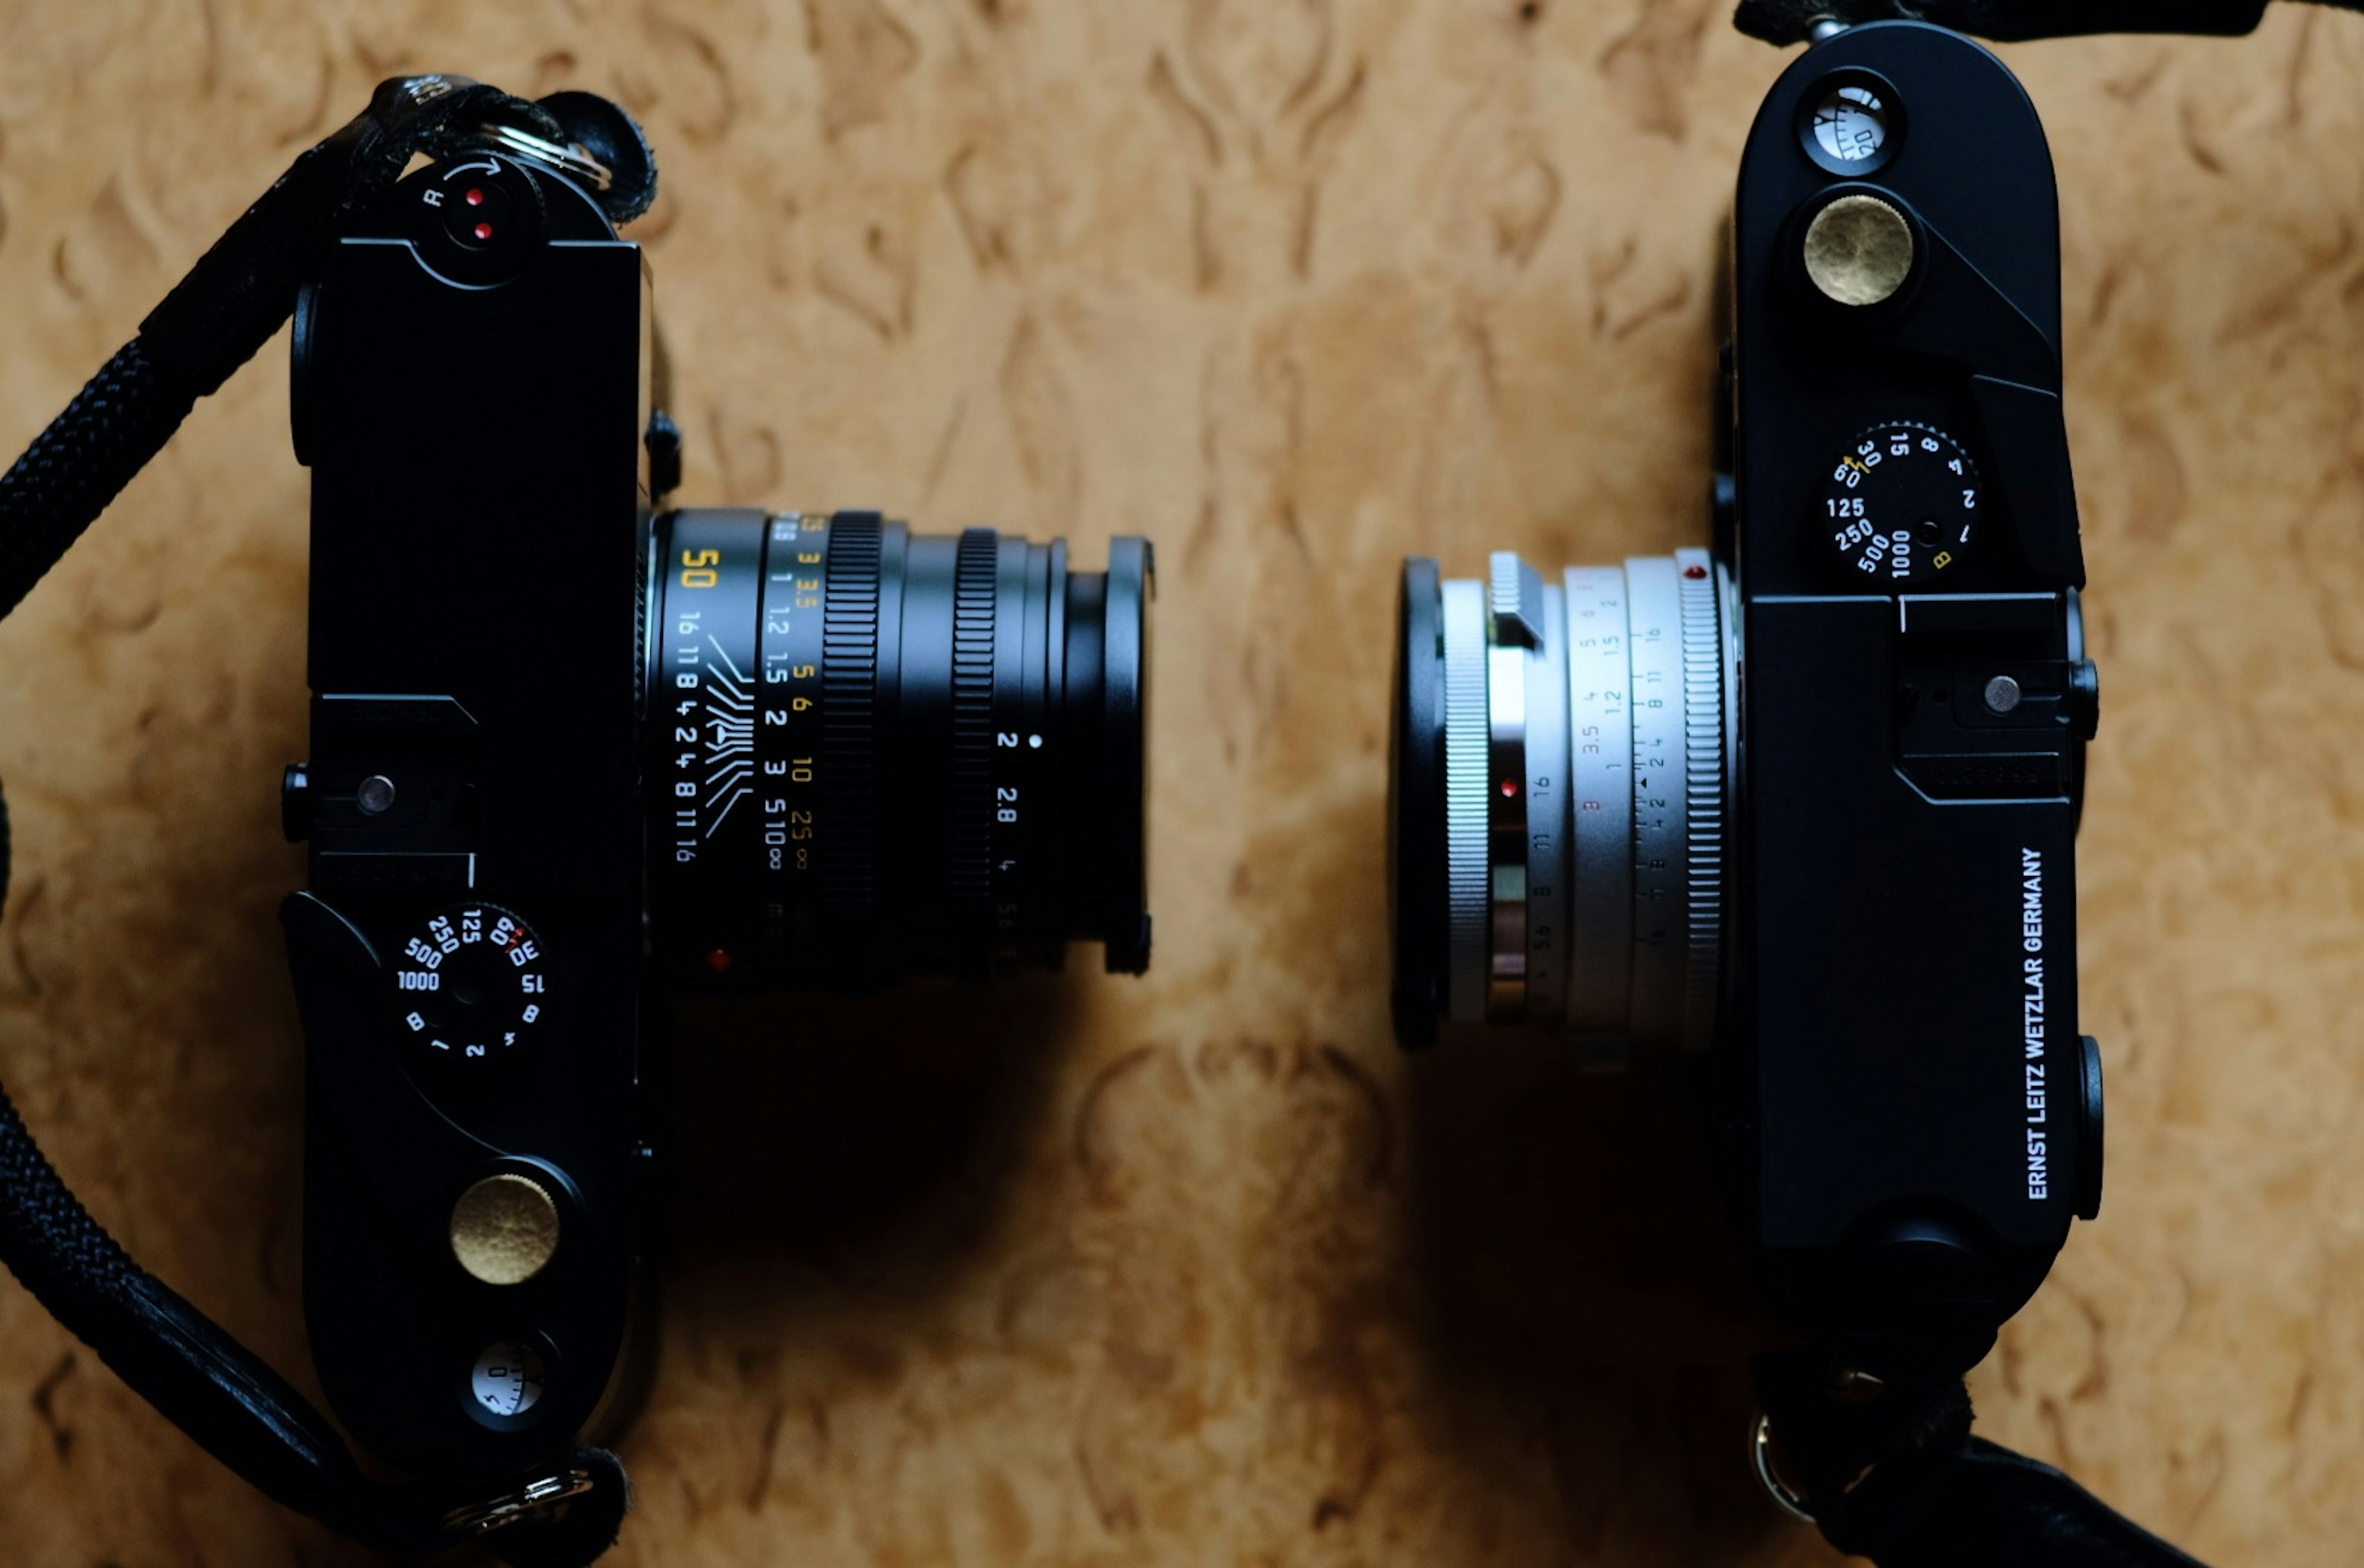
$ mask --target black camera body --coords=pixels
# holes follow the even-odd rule
[[[311,760],[288,781],[289,831],[309,841],[309,888],[286,905],[290,962],[307,1042],[305,1298],[317,1369],[333,1407],[366,1448],[412,1474],[522,1469],[568,1449],[603,1395],[624,1340],[647,1143],[642,913],[644,897],[636,647],[648,528],[650,292],[641,255],[569,179],[486,152],[415,171],[340,245],[298,308],[293,398],[297,456],[312,469]],[[486,1245],[517,1228],[531,1278],[493,1284],[455,1263],[452,1236],[458,1196],[490,1180]]]
[[[1506,551],[1483,581],[1446,581],[1433,560],[1408,562],[1400,605],[1392,810],[1397,1029],[1407,1045],[1427,1044],[1443,1020],[1555,1025],[1597,1064],[1622,1064],[1638,1041],[1701,1052],[1726,1193],[1770,1292],[1800,1328],[1860,1372],[1954,1376],[1976,1362],[2046,1273],[2072,1218],[2098,1207],[2102,1107],[2096,1049],[2078,1035],[2073,842],[2097,698],[2080,622],[2081,557],[2062,411],[2057,194],[2043,129],[2020,85],[1989,51],[1954,32],[1889,21],[1839,30],[1793,62],[1767,97],[1745,147],[1734,212],[1724,396],[1730,442],[1715,488],[1714,547],[1546,576]]]
[[[284,906],[290,961],[308,1051],[305,1299],[320,1383],[347,1428],[378,1458],[413,1476],[532,1481],[594,1420],[627,1346],[674,988],[876,987],[904,974],[1059,963],[1071,939],[1103,940],[1112,972],[1147,966],[1142,770],[1150,554],[1143,540],[1114,540],[1108,573],[1070,571],[1065,550],[977,530],[924,539],[875,515],[775,516],[757,509],[657,510],[678,469],[678,435],[652,402],[653,318],[641,247],[620,239],[564,150],[461,151],[412,171],[347,232],[296,309],[294,423],[298,457],[312,469],[311,760],[288,771],[286,828],[309,844],[309,886]]]
[[[1960,35],[1916,22],[1852,28],[1817,45],[1784,73],[1763,105],[1744,153],[1733,229],[1732,514],[1719,529],[1735,582],[1742,660],[1727,1053],[1740,1201],[1765,1270],[1800,1318],[1868,1363],[1900,1355],[1967,1370],[2046,1274],[2072,1218],[2099,1209],[2102,1108],[2096,1048],[2078,1034],[2074,839],[2098,695],[2080,626],[2081,553],[2062,407],[2057,199],[2046,137],[2025,93],[1992,53]]]

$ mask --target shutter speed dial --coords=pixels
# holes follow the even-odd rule
[[[494,905],[457,905],[431,917],[406,943],[395,972],[400,1014],[399,1032],[413,1060],[450,1068],[482,1070],[514,1054],[541,1031],[550,1006],[543,954],[537,937],[518,915]]]
[[[1890,589],[1930,583],[1950,576],[1971,548],[1979,517],[1981,489],[1978,468],[1958,441],[1939,428],[1912,421],[1891,421],[1868,429],[1834,463],[1825,487],[1825,516],[1821,521],[1844,578],[1862,586]]]

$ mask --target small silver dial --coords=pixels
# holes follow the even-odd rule
[[[1977,466],[1955,438],[1929,425],[1901,420],[1875,425],[1837,458],[1824,487],[1825,516],[1817,519],[1847,582],[1861,587],[1890,590],[1940,580],[1958,566],[1973,545],[1982,493]]]
[[[485,1413],[497,1418],[514,1418],[530,1411],[544,1393],[547,1367],[543,1356],[530,1342],[501,1341],[487,1348],[478,1357],[471,1373],[470,1389],[472,1397]]]
[[[1831,90],[1815,108],[1812,127],[1816,142],[1827,156],[1840,162],[1860,162],[1877,156],[1886,144],[1890,129],[1889,108],[1870,87],[1849,83]]]
[[[479,1068],[512,1054],[544,1023],[551,1001],[540,940],[519,917],[496,906],[481,903],[455,906],[433,916],[407,941],[395,971],[401,1034],[416,1060]]]

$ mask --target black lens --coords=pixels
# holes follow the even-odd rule
[[[772,515],[753,509],[684,509],[658,518],[652,530],[646,680],[648,832],[654,943],[684,977],[856,992],[921,972],[980,977],[998,967],[1060,964],[1068,940],[1100,940],[1111,973],[1146,969],[1143,733],[1150,549],[1141,539],[1112,540],[1108,573],[1070,572],[1064,540],[1043,546],[975,528],[955,538],[919,536],[874,514]]]

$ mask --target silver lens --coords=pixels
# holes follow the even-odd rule
[[[1450,1017],[1464,1020],[1558,1022],[1594,1062],[1621,1065],[1635,1042],[1704,1048],[1713,1029],[1722,939],[1737,651],[1729,576],[1702,550],[1569,570],[1554,584],[1512,552],[1493,555],[1489,581],[1443,584]]]

